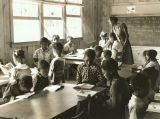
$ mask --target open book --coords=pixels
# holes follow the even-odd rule
[[[95,87],[94,85],[89,84],[85,83],[81,83],[83,84],[79,84],[73,88],[78,89],[80,89],[89,90]]]
[[[0,64],[0,67],[2,71],[5,75],[9,75],[10,70],[15,67],[14,66],[12,63],[9,63],[5,65]]]

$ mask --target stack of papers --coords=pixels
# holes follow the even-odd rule
[[[90,90],[95,87],[94,85],[83,83],[84,84],[79,84],[73,88],[78,89]]]
[[[15,67],[14,66],[12,63],[9,63],[5,65],[0,64],[0,67],[3,73],[7,75],[9,75],[10,70]]]
[[[88,95],[93,96],[97,93],[96,91],[86,90],[80,90],[77,95],[78,96],[87,97]]]
[[[46,90],[49,91],[54,92],[60,88],[62,87],[59,85],[51,85],[43,89],[45,92]]]

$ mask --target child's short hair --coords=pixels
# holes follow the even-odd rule
[[[67,36],[67,42],[69,42],[69,40],[73,41],[73,37],[71,36]]]
[[[54,50],[60,55],[62,53],[63,49],[63,45],[60,43],[55,43],[52,45],[53,49]]]
[[[102,67],[101,65],[102,69],[103,69],[107,71],[115,71],[119,69],[118,67],[118,63],[113,59],[109,58],[111,59],[105,60],[102,62]]]
[[[118,22],[118,18],[114,16],[112,16],[109,18],[112,23],[117,23]]]
[[[32,81],[32,77],[30,76],[25,75],[25,77],[24,75],[20,81],[19,79],[19,85],[27,89],[28,90],[30,90],[31,89],[33,85]]]
[[[23,59],[24,57],[25,59],[24,52],[24,51],[20,49],[16,50],[15,49],[13,55],[17,58]]]
[[[109,37],[113,38],[113,40],[117,40],[116,34],[113,32],[112,31],[109,35]]]
[[[103,48],[100,46],[96,45],[94,48],[95,52],[103,52]]]
[[[155,60],[157,55],[157,51],[155,50],[149,50],[149,54],[148,52],[149,57],[151,60]]]
[[[136,75],[132,77],[131,82],[132,87],[134,91],[136,93],[136,97],[137,96],[141,98],[145,97],[148,93],[149,91],[149,78],[143,74],[141,73],[137,74]]]
[[[111,58],[112,54],[113,53],[109,50],[105,50],[103,53],[105,58],[107,57]]]
[[[49,69],[50,66],[48,62],[44,60],[40,60],[38,63],[38,68],[41,69]]]
[[[52,38],[60,40],[58,39],[60,39],[59,35],[53,35],[53,37]]]
[[[41,45],[44,41],[44,43],[48,43],[49,45],[50,41],[45,37],[43,37],[40,39],[40,43]]]
[[[92,49],[86,49],[84,53],[84,56],[86,56],[92,61],[94,61],[96,54],[94,50]]]

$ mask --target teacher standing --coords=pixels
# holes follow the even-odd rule
[[[115,33],[117,37],[117,38],[121,43],[123,47],[123,51],[122,62],[124,64],[132,64],[134,63],[133,58],[133,56],[130,42],[129,41],[129,36],[127,27],[125,23],[120,24],[118,23],[118,19],[117,17],[113,17],[113,16],[109,18],[109,22],[112,26],[112,30],[111,31]]]

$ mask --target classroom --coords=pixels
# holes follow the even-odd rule
[[[160,0],[0,0],[0,119],[160,119]]]

